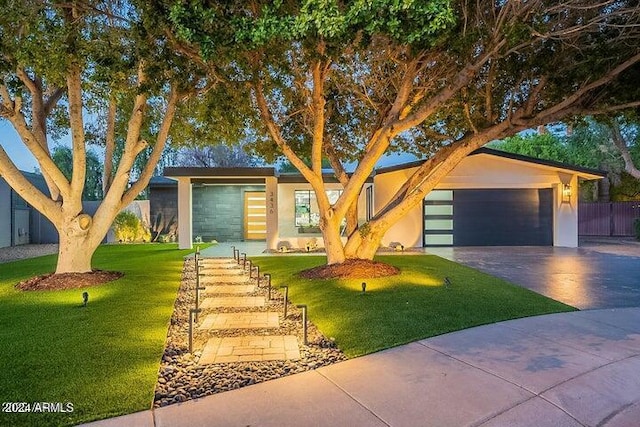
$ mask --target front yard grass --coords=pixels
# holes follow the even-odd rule
[[[53,271],[56,257],[48,256],[0,265],[0,358],[2,362],[0,378],[0,402],[69,402],[73,404],[73,413],[0,413],[0,425],[68,425],[150,409],[169,322],[180,282],[184,256],[191,251],[180,251],[172,244],[101,246],[95,254],[93,267],[99,269],[125,272],[125,276],[117,281],[95,287],[62,291],[17,291],[13,286],[23,279]],[[82,293],[85,289],[89,294],[88,307],[82,308]]]
[[[408,255],[404,256],[380,256],[375,259],[401,268],[401,274],[384,278],[359,280],[351,279],[316,280],[298,278],[297,272],[325,263],[327,258],[318,256],[279,256],[252,258],[260,267],[261,272],[271,273],[274,286],[289,285],[289,298],[294,304],[307,304],[310,319],[326,336],[335,338],[337,345],[351,358],[420,339],[471,327],[515,318],[575,310],[574,308],[492,276],[432,255]],[[443,286],[445,276],[452,282],[450,287]],[[367,283],[366,294],[362,293],[362,281]]]
[[[0,413],[0,425],[69,425],[150,409],[167,331],[181,277],[183,258],[189,251],[178,251],[175,245],[106,245],[97,250],[93,268],[125,272],[124,278],[101,286],[63,291],[18,292],[13,286],[23,279],[53,271],[55,264],[55,255],[0,265],[0,358],[2,362],[0,380],[0,402],[33,402],[73,403],[73,413]],[[401,268],[402,275],[378,279],[367,279],[367,292],[362,295],[361,280],[309,280],[296,277],[299,271],[325,263],[325,257],[294,256],[254,258],[264,272],[272,273],[274,286],[289,284],[291,301],[308,305],[310,318],[326,336],[335,337],[338,345],[350,358],[423,338],[473,326],[519,317],[571,310],[575,309],[488,275],[434,256],[415,256],[386,256],[378,259]],[[82,308],[82,293],[85,289],[89,294],[88,307]],[[450,277],[452,284],[449,288],[442,285],[444,277]]]

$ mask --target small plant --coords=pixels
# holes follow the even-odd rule
[[[636,239],[640,241],[640,218],[637,218],[634,222],[635,231],[636,237]]]
[[[202,236],[196,236],[194,240],[194,243],[202,243],[203,241]]]
[[[371,223],[367,222],[363,224],[358,228],[359,234],[360,232],[361,237],[365,238],[366,237],[370,234],[371,231],[370,224]]]
[[[171,234],[160,234],[157,240],[162,243],[171,243],[175,241],[175,235]]]
[[[127,211],[123,211],[117,215],[113,223],[113,227],[116,240],[120,242],[150,242],[151,236],[149,229],[134,213]]]

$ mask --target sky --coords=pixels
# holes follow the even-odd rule
[[[33,172],[37,167],[37,162],[31,153],[24,145],[10,123],[5,120],[0,120],[0,144],[5,150],[9,156],[20,170],[28,172]],[[376,167],[382,167],[395,165],[416,160],[416,157],[408,154],[390,154],[382,157]]]
[[[33,156],[23,144],[10,123],[5,120],[0,120],[0,144],[5,150],[9,156],[20,170],[32,173],[37,166],[37,162]]]

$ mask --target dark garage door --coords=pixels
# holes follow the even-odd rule
[[[453,199],[453,242],[455,246],[549,246],[553,244],[553,196],[552,189],[492,189],[490,190],[455,190]]]

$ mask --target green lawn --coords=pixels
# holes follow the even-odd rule
[[[0,380],[0,402],[71,402],[75,411],[67,414],[14,414],[0,413],[0,425],[67,425],[129,413],[150,408],[169,322],[180,281],[184,256],[190,251],[178,251],[176,245],[155,244],[151,245],[121,245],[100,247],[94,258],[94,268],[121,271],[126,275],[121,279],[102,286],[55,292],[22,292],[14,289],[14,284],[26,278],[54,270],[56,256],[50,256],[0,265],[0,358],[2,362]],[[90,294],[87,308],[81,307],[82,293],[85,289]]]
[[[28,277],[52,271],[55,264],[55,255],[0,265],[0,358],[2,362],[0,380],[0,402],[71,402],[75,411],[64,414],[0,414],[0,425],[68,425],[149,409],[169,321],[180,280],[183,258],[189,251],[178,251],[174,244],[102,246],[94,257],[94,268],[122,271],[126,277],[109,284],[91,288],[52,292],[22,292],[14,290],[14,284]],[[367,295],[361,295],[361,280],[305,280],[295,276],[300,270],[322,264],[325,257],[276,257],[255,258],[262,271],[272,273],[274,286],[289,284],[291,301],[308,305],[310,318],[327,336],[333,337],[348,356],[353,357],[430,336],[482,324],[519,317],[569,310],[573,308],[469,268],[432,256],[388,256],[379,258],[402,269],[402,275],[380,279],[367,279]],[[86,289],[89,293],[89,307],[81,307],[81,294]],[[442,285],[445,276],[450,278],[453,284],[448,290]]]
[[[412,256],[379,256],[378,260],[397,266],[403,271],[400,275],[377,279],[366,279],[367,289],[365,296],[361,291],[362,280],[310,280],[297,277],[298,271],[325,263],[325,257],[268,257],[252,258],[260,267],[261,272],[271,272],[274,286],[288,285],[290,299],[295,303],[308,305],[310,319],[327,337],[334,337],[339,346],[350,358],[420,339],[470,327],[515,318],[549,313],[576,310],[571,307],[478,271],[432,255],[416,255]],[[453,284],[446,289],[442,280],[448,276]]]

